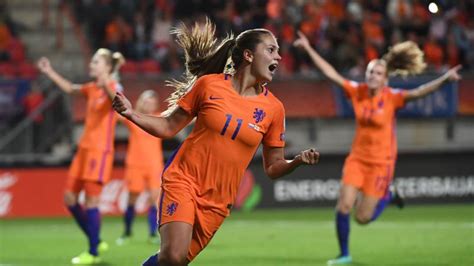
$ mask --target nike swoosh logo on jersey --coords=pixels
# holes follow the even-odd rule
[[[221,100],[225,98],[220,97],[216,97],[211,95],[209,98],[211,100]]]

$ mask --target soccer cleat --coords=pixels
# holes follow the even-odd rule
[[[116,245],[121,246],[126,245],[130,243],[130,237],[125,235],[120,237],[115,241]]]
[[[160,238],[156,235],[154,236],[150,236],[148,239],[148,243],[151,244],[156,245],[160,244]]]
[[[327,265],[336,265],[351,264],[352,262],[352,257],[349,255],[345,255],[347,256],[340,256],[335,259],[329,260],[327,263]]]
[[[100,241],[97,247],[97,250],[99,254],[102,254],[108,251],[109,250],[109,246],[107,242],[103,241]]]
[[[75,265],[88,265],[97,264],[101,262],[101,260],[99,256],[95,256],[91,254],[88,252],[84,252],[79,255],[73,258],[72,257],[71,263]]]
[[[390,201],[391,204],[395,204],[399,209],[403,209],[405,205],[405,202],[403,197],[396,187],[394,186],[390,186],[391,194],[392,192],[392,197]]]

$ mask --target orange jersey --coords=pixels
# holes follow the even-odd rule
[[[227,216],[237,194],[241,178],[260,144],[273,147],[284,147],[284,108],[281,102],[265,87],[260,95],[249,97],[243,97],[234,90],[231,83],[231,76],[223,74],[212,74],[200,77],[189,92],[179,100],[178,105],[184,110],[197,118],[193,131],[176,152],[163,175],[163,188],[178,186],[188,190],[196,196],[196,204]]]
[[[129,130],[129,137],[126,161],[126,166],[139,166],[144,167],[153,166],[154,169],[163,169],[163,162],[162,141],[161,139],[149,134],[128,120],[123,121],[127,126]]]
[[[369,97],[369,90],[367,84],[350,81],[346,80],[342,88],[352,103],[356,120],[356,129],[351,151],[349,156],[357,158],[363,161],[375,163],[387,163],[396,159],[397,150],[396,129],[396,110],[404,106],[406,94],[403,90],[394,89],[389,87],[384,87],[380,93],[373,97]]]
[[[80,89],[87,99],[87,106],[84,131],[79,143],[79,146],[83,148],[104,151],[113,151],[113,144],[116,122],[118,117],[112,107],[112,104],[105,91],[98,87],[95,82],[90,82],[83,85]],[[115,82],[111,82],[110,88],[114,91],[122,91],[121,86]]]

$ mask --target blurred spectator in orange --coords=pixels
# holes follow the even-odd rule
[[[277,20],[281,18],[282,16],[282,9],[284,8],[285,2],[284,0],[269,0],[267,3],[266,8],[266,12],[269,19],[273,20]]]
[[[460,50],[457,45],[456,42],[455,36],[453,32],[450,32],[447,37],[446,50],[446,56],[447,56],[446,60],[449,67],[453,67],[459,64],[460,64]]]
[[[427,9],[425,4],[422,1],[418,0],[414,0],[413,3],[413,15],[411,19],[410,20],[412,24],[418,28],[423,27],[427,27],[430,21],[430,14]]]
[[[438,70],[442,67],[443,63],[444,55],[442,47],[439,44],[435,38],[434,35],[430,35],[425,43],[423,47],[423,50],[425,54],[425,58],[426,62],[437,70]]]
[[[379,53],[377,49],[371,42],[366,40],[365,43],[365,49],[364,47],[365,52],[365,56],[366,64],[372,60],[375,59],[379,58]]]
[[[343,20],[346,16],[346,9],[345,9],[347,4],[345,0],[326,0],[324,4],[324,9],[327,13],[329,17],[335,18],[338,22],[339,21]]]
[[[368,11],[365,14],[362,25],[363,35],[365,39],[371,42],[371,44],[376,45],[378,49],[382,48],[385,43],[384,35],[382,27],[381,28],[382,19],[381,15],[377,13]]]
[[[133,29],[120,15],[115,15],[112,21],[107,24],[105,32],[105,46],[113,51],[118,51],[122,53],[126,56],[130,56],[131,52],[132,43],[133,37]]]

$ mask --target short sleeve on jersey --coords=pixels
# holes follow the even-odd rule
[[[358,86],[359,88],[359,83],[349,80],[344,80],[344,82],[342,88],[347,98],[351,98],[355,96],[357,92]]]
[[[94,82],[90,82],[83,84],[80,88],[80,92],[87,97],[88,97],[88,96],[91,92],[91,90],[95,87]]]
[[[271,147],[285,147],[285,111],[283,106],[280,101],[277,106],[276,105],[275,109],[272,121],[268,129],[263,138],[263,145]]]
[[[206,85],[206,77],[204,76],[196,80],[196,81],[192,87],[182,98],[178,100],[178,106],[180,107],[188,113],[194,115],[192,116],[196,116],[200,108],[201,103],[203,99],[204,88]]]
[[[395,109],[403,108],[406,102],[406,97],[407,93],[406,90],[391,88],[390,91]]]

